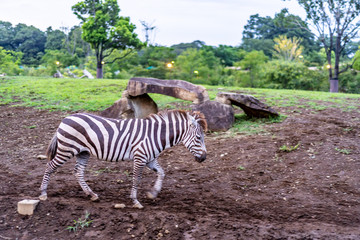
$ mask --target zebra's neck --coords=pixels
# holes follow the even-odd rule
[[[155,130],[148,132],[153,138],[158,139],[158,143],[160,144],[161,151],[165,149],[169,148],[182,142],[188,127],[187,120],[184,116],[173,112],[165,117],[154,117],[150,123],[153,126],[150,128]]]

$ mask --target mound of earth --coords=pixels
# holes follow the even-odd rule
[[[44,154],[46,147],[62,118],[70,113],[52,112],[30,108],[1,105],[0,113],[0,239],[201,239],[360,239],[360,148],[359,109],[353,112],[343,112],[339,109],[331,108],[322,111],[282,109],[289,116],[284,122],[269,125],[261,134],[249,135],[208,134],[205,139],[208,151],[208,159],[200,165],[182,145],[163,152],[159,160],[166,173],[163,189],[156,200],[146,199],[146,190],[150,188],[157,176],[146,169],[138,194],[139,198],[145,208],[141,210],[131,208],[130,192],[132,162],[107,163],[91,158],[86,173],[87,182],[100,197],[100,202],[92,202],[85,196],[73,175],[74,161],[68,162],[53,175],[48,188],[48,200],[40,203],[32,216],[24,216],[17,214],[17,202],[24,199],[36,199],[39,195],[39,189],[47,160],[37,159],[38,154]],[[90,214],[87,221],[93,221],[88,225],[71,232],[66,228],[75,226],[74,220],[84,219],[86,213]],[[125,208],[115,210],[114,205],[119,203],[126,204]]]

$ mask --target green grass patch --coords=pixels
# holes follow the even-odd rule
[[[63,110],[77,111],[78,110],[97,111],[102,110],[112,105],[117,100],[121,98],[121,94],[126,88],[128,80],[93,79],[66,79],[46,78],[24,77],[17,77],[0,81],[0,104],[17,103],[23,106],[30,106],[44,109]]]
[[[264,127],[269,124],[281,122],[286,119],[286,116],[282,115],[278,117],[274,118],[254,118],[250,117],[245,114],[235,114],[235,121],[233,127],[230,129],[231,133],[238,134],[250,135],[255,134],[263,133],[266,131]]]
[[[79,79],[65,78],[61,79],[51,78],[27,77],[8,77],[0,80],[0,104],[16,104],[46,109],[77,111],[81,110],[90,111],[100,111],[110,106],[117,100],[121,98],[121,94],[125,90],[128,80],[108,79]],[[304,108],[319,111],[329,108],[339,107],[344,111],[360,111],[359,106],[360,94],[349,94],[290,90],[282,90],[230,87],[203,85],[208,91],[210,99],[214,100],[218,92],[234,92],[252,95],[261,101],[270,106],[278,109],[284,107]],[[171,109],[175,108],[188,109],[191,102],[178,99],[168,96],[157,94],[149,94],[158,105],[159,109]]]

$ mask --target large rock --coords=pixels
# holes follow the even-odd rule
[[[228,105],[215,101],[206,101],[206,102],[196,105],[192,105],[192,110],[202,112],[205,116],[206,120],[208,124],[208,129],[212,131],[225,131],[232,127],[234,120],[234,111],[232,107]]]
[[[139,118],[145,118],[150,114],[158,112],[157,104],[152,100],[150,96],[146,93],[138,96],[130,96],[126,90],[122,93],[122,98],[117,101],[110,107],[101,112],[100,115],[105,117],[112,118],[120,119]]]
[[[254,97],[250,95],[246,95],[242,94],[226,92],[219,92],[217,95],[215,100],[224,104],[233,105],[235,105],[241,108],[248,116],[255,117],[265,118],[270,117],[276,117],[280,115],[273,109],[260,101]]]
[[[185,100],[191,101],[195,104],[203,103],[209,99],[208,93],[204,87],[192,84],[188,82],[180,80],[163,80],[152,78],[131,78],[128,83],[127,89],[129,96],[138,96],[147,93],[156,93],[166,95]]]

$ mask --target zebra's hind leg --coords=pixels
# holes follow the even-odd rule
[[[157,179],[152,189],[148,192],[147,193],[147,197],[151,199],[155,199],[160,191],[161,191],[162,185],[163,180],[165,175],[163,170],[161,166],[159,164],[156,157],[156,159],[151,162],[148,163],[147,166],[149,168],[157,173]]]
[[[77,159],[77,163],[75,166],[75,170],[74,168],[76,178],[79,184],[85,193],[86,195],[90,195],[91,196],[91,200],[94,201],[98,200],[98,195],[94,193],[91,189],[87,184],[84,179],[84,172],[87,165],[90,154],[89,152],[82,152],[77,155],[76,154]]]
[[[57,168],[63,164],[69,159],[72,157],[70,156],[67,157],[63,156],[55,155],[55,156],[51,161],[47,163],[41,186],[40,188],[41,192],[41,194],[39,197],[40,200],[46,200],[47,198],[47,187],[50,180],[50,178],[51,174],[55,172]]]
[[[137,199],[137,188],[142,176],[142,173],[143,169],[146,165],[146,160],[139,159],[135,159],[134,161],[133,174],[133,184],[132,186],[130,198],[133,200],[133,207],[135,208],[142,209],[143,207],[139,201]]]

